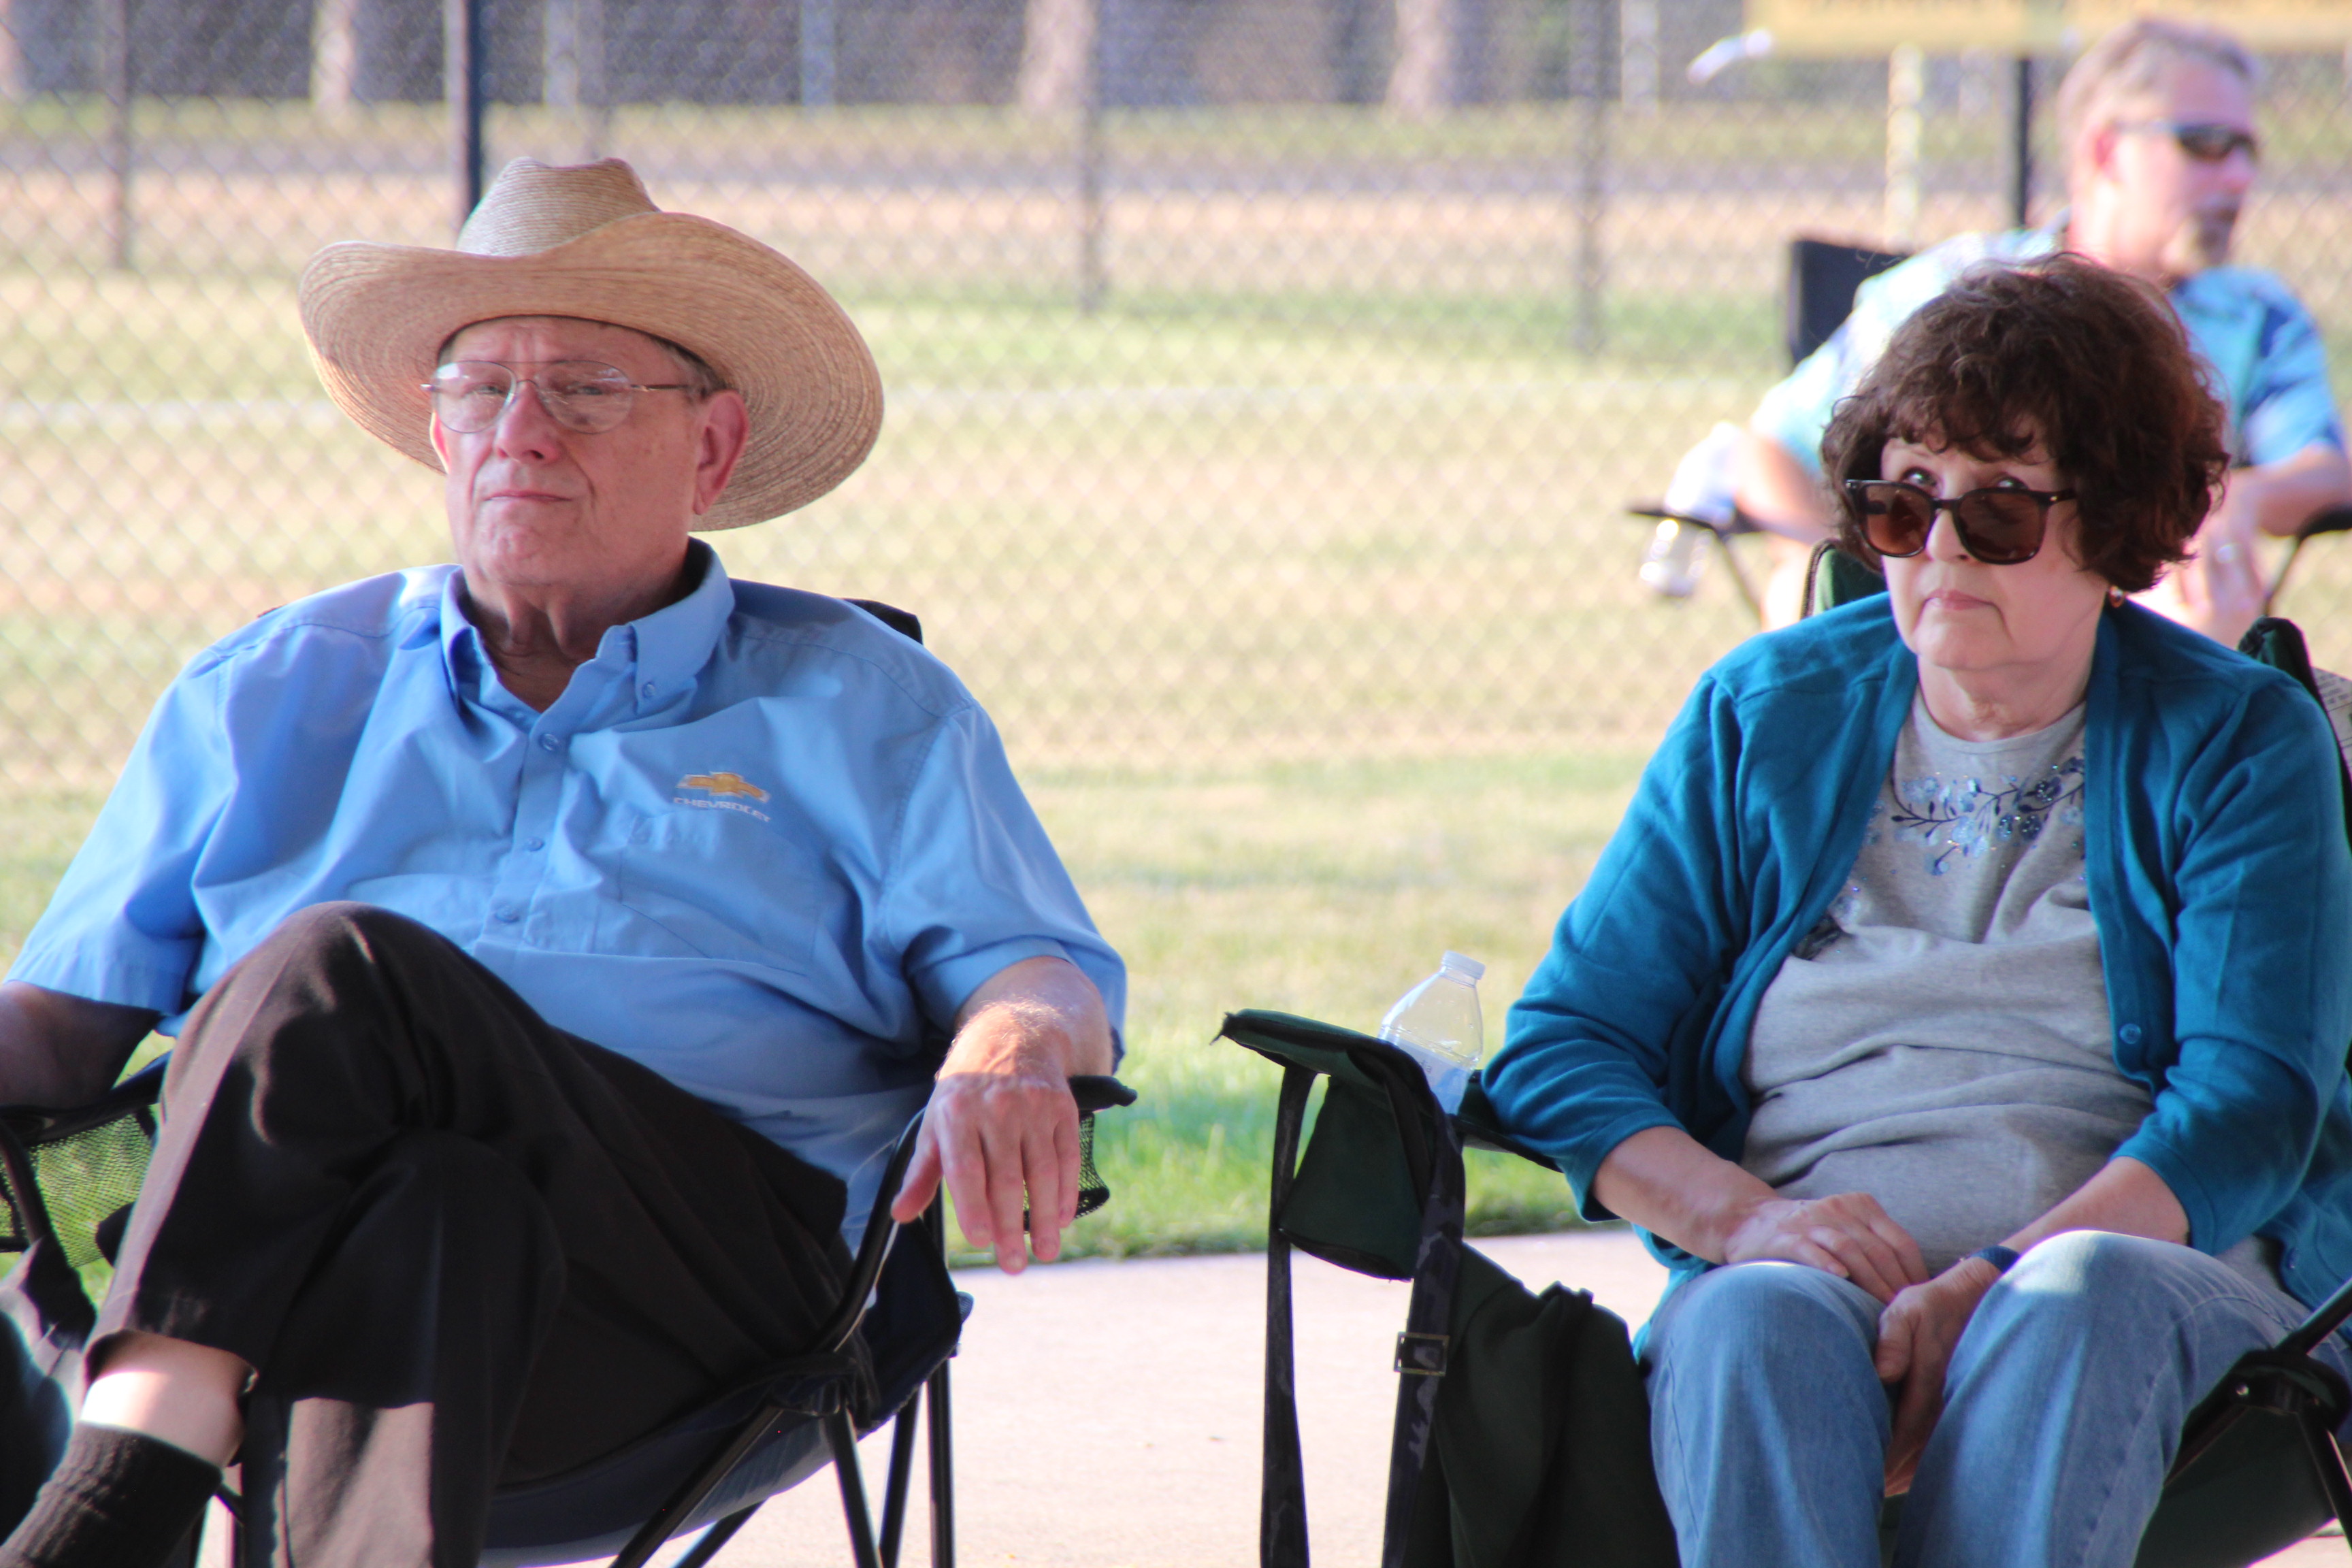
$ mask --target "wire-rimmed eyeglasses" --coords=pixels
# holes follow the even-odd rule
[[[489,428],[501,417],[520,384],[530,384],[550,417],[566,429],[591,434],[608,432],[626,420],[638,393],[692,390],[687,384],[635,384],[616,366],[582,360],[508,363],[467,360],[443,364],[422,387],[430,395],[436,417],[446,430],[476,434]]]

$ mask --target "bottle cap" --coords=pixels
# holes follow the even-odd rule
[[[1486,968],[1483,963],[1449,950],[1443,956],[1441,969],[1464,974],[1474,984],[1483,977]]]

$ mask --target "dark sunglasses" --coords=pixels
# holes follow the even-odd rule
[[[2169,134],[2185,154],[2197,161],[2210,163],[2225,162],[2233,153],[2243,151],[2252,161],[2260,161],[2261,142],[2254,133],[2228,124],[2157,120],[2119,123],[2116,129],[2126,132],[2153,132]]]
[[[1943,500],[1907,481],[1848,479],[1845,488],[1859,513],[1865,540],[1882,556],[1906,558],[1924,552],[1937,512],[1949,511],[1964,551],[1981,563],[1998,565],[2021,563],[2035,557],[2043,543],[2050,506],[2075,497],[2074,489],[2043,492],[2014,488],[1982,488]]]

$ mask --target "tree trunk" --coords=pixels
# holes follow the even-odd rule
[[[1084,108],[1092,90],[1091,79],[1097,23],[1097,0],[1026,0],[1023,51],[1017,97],[1024,112],[1037,116],[1073,115]]]
[[[310,95],[315,107],[325,114],[340,117],[348,113],[355,101],[358,58],[356,26],[358,0],[316,0],[312,21]]]
[[[1456,8],[1454,0],[1394,0],[1394,61],[1385,99],[1389,110],[1411,119],[1438,118],[1453,106],[1456,94]]]

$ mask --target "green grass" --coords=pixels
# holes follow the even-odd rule
[[[1100,1124],[1113,1207],[1078,1227],[1078,1249],[1120,1255],[1256,1244],[1261,1238],[1272,1069],[1213,1036],[1228,1009],[1273,1006],[1366,1028],[1450,946],[1486,959],[1489,1039],[1614,822],[1641,760],[1699,671],[1750,629],[1717,564],[1695,600],[1661,604],[1633,579],[1643,533],[1622,515],[1715,420],[1740,418],[1776,374],[1783,239],[1796,228],[1873,232],[1877,104],[1696,104],[1610,118],[1611,156],[1624,174],[1604,216],[1600,342],[1580,342],[1573,106],[1526,105],[1417,125],[1352,109],[1113,114],[1106,308],[1072,309],[1073,214],[1049,181],[967,179],[976,167],[1064,168],[1068,131],[994,110],[619,110],[607,144],[640,160],[662,199],[771,237],[840,290],[875,348],[890,408],[876,454],[841,490],[793,518],[715,538],[733,574],[906,605],[988,708],[1103,928],[1131,963],[1128,1076],[1146,1100]],[[446,244],[448,217],[438,106],[381,106],[333,121],[298,105],[168,100],[137,106],[143,145],[257,149],[249,167],[140,176],[135,271],[104,267],[102,181],[21,160],[0,220],[0,959],[20,943],[163,681],[194,650],[265,609],[337,581],[445,557],[438,482],[326,413],[293,314],[292,278],[318,245],[350,237]],[[2352,341],[2345,204],[2305,181],[2252,209],[2248,258],[2286,269],[2339,344]],[[1942,117],[1929,121],[1932,223],[1997,222],[1994,196],[1952,193],[1999,159],[1998,126]],[[2284,602],[2330,668],[2352,669],[2352,546],[2315,548]],[[2268,168],[2284,186],[2352,153],[2352,119],[2306,93],[2273,116]],[[1471,1173],[1474,1229],[1563,1224],[1561,1184],[1520,1163],[1479,1158]],[[87,139],[103,121],[89,100],[0,104],[0,138]],[[566,155],[576,127],[539,110],[498,110],[494,152]]]

